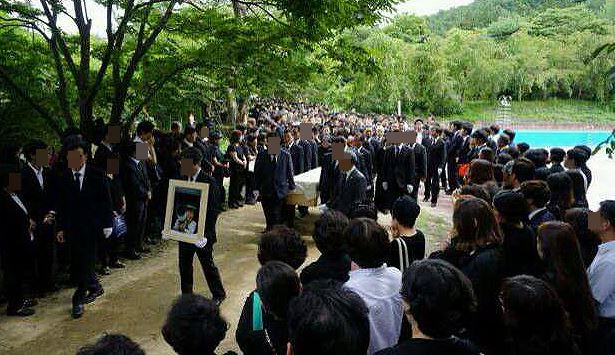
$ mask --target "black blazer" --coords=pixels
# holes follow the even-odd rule
[[[32,219],[38,223],[36,224],[42,223],[45,214],[52,210],[53,210],[53,199],[54,201],[53,190],[52,175],[48,168],[43,168],[43,186],[42,189],[33,170],[26,164],[21,171],[21,184],[20,199],[26,207]]]
[[[304,159],[305,153],[303,147],[296,142],[288,149],[291,156],[294,175],[297,175],[305,171]]]
[[[395,153],[395,146],[390,146],[385,149],[383,163],[383,182],[387,182],[390,190],[394,186],[405,191],[407,186],[414,184],[416,174],[415,167],[415,157],[414,150],[404,145],[400,149],[396,156]]]
[[[361,163],[361,168],[360,170],[367,180],[369,187],[372,183],[373,179],[373,163],[372,154],[370,150],[364,146],[361,146],[357,151],[357,157]]]
[[[311,139],[308,143],[312,153],[311,162],[311,169],[315,169],[319,166],[318,151],[318,145],[316,141]]]
[[[282,148],[276,158],[276,162],[272,161],[270,156],[267,151],[263,151],[257,155],[255,163],[255,186],[262,197],[275,197],[279,199],[284,199],[290,190],[294,190],[295,188],[293,168],[290,153]]]
[[[69,169],[65,170],[59,185],[60,192],[59,197],[59,203],[57,211],[57,226],[59,231],[64,231],[70,235],[76,235],[76,240],[81,242],[96,238],[101,234],[103,229],[112,227],[112,210],[110,193],[107,178],[96,168],[87,165],[85,171],[83,179],[83,183],[80,191],[76,189],[73,172]]]
[[[308,171],[315,168],[313,165],[314,152],[311,145],[309,141],[304,140],[300,140],[295,143],[298,145],[302,148],[304,154],[303,155],[303,168],[304,168],[303,172]]]
[[[438,168],[443,168],[446,162],[447,153],[446,150],[446,144],[440,137],[429,146],[427,155],[428,159],[428,171],[433,172],[437,171]]]
[[[451,142],[449,152],[448,158],[451,160],[455,160],[458,156],[459,158],[460,151],[464,143],[464,140],[461,134],[454,134],[450,142]]]
[[[216,230],[216,225],[218,217],[221,211],[220,202],[219,204],[220,195],[219,186],[215,178],[209,175],[202,169],[196,179],[196,182],[209,184],[205,229],[205,235],[212,244],[217,241]],[[187,181],[188,177],[185,176],[180,179]]]
[[[122,184],[127,201],[147,201],[148,192],[151,191],[151,184],[147,172],[146,161],[140,161],[138,167],[131,158],[127,158],[122,165],[120,173]]]
[[[345,174],[339,174],[336,187],[330,204],[330,208],[337,210],[347,215],[353,210],[366,200],[367,180],[359,170],[357,169],[351,171],[347,179],[345,178]]]
[[[18,204],[14,202],[10,194],[3,189],[0,192],[0,224],[2,227],[2,233],[0,233],[0,252],[2,256],[2,263],[5,263],[23,260],[28,254],[30,242],[29,228],[30,226],[29,217]]]
[[[100,170],[106,174],[107,168],[107,160],[111,158],[119,158],[119,155],[115,153],[106,146],[102,144],[98,145],[98,146],[93,159],[92,165]]]
[[[100,144],[98,147],[94,156],[93,167],[99,169],[102,173],[106,174],[107,170],[107,160],[114,158],[119,159],[119,154],[115,151],[110,150],[107,146]],[[108,179],[109,186],[112,200],[112,206],[113,210],[118,211],[123,203],[122,199],[124,195],[123,189],[121,181],[119,174],[115,174],[112,179]],[[112,149],[114,148],[112,145]]]
[[[426,177],[427,173],[427,152],[426,147],[421,144],[417,143],[414,146],[416,173],[417,178],[421,178]]]
[[[334,181],[334,170],[335,168],[331,150],[325,150],[322,156],[321,163],[321,170],[319,182],[319,187],[320,197],[321,203],[327,203],[331,197],[333,193]]]

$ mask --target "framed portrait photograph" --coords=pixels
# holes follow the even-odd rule
[[[163,232],[166,238],[189,243],[195,243],[204,236],[209,186],[209,184],[171,179],[169,183],[164,227]]]

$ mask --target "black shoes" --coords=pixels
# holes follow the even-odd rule
[[[26,299],[24,302],[22,309],[23,308],[31,308],[36,306],[37,304],[38,306],[38,301],[34,299]]]
[[[141,256],[134,251],[130,251],[125,254],[125,257],[130,260],[140,260],[141,258]]]
[[[26,317],[31,316],[35,314],[35,310],[32,309],[25,306],[25,303],[24,306],[16,310],[7,310],[6,312],[7,316],[11,316]]]
[[[79,305],[73,305],[71,313],[72,318],[75,319],[81,318],[84,312],[84,306],[81,304],[77,304]]]
[[[101,267],[98,272],[99,275],[103,276],[107,276],[111,274],[110,268],[106,266],[105,267]]]
[[[104,294],[104,290],[102,287],[97,290],[93,291],[91,291],[85,296],[83,300],[83,304],[88,304],[93,302],[99,297]]]
[[[438,205],[437,204],[436,202],[432,202],[431,205],[432,208],[434,208]]]

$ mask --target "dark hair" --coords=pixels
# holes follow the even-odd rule
[[[388,256],[389,237],[387,231],[373,220],[366,218],[358,218],[352,220],[344,233],[348,243],[351,260],[355,262],[360,268],[376,268],[381,266],[387,260]]]
[[[548,185],[545,181],[535,180],[529,180],[531,181],[526,181],[521,184],[520,190],[526,200],[532,200],[532,204],[538,208],[542,208],[546,205],[550,198],[550,191]]]
[[[480,129],[475,131],[471,134],[471,138],[473,138],[480,141],[482,143],[486,143],[488,140],[489,133],[487,132],[483,129]]]
[[[445,261],[436,259],[425,259],[414,262],[403,274],[401,294],[405,301],[409,306],[409,312],[417,323],[422,333],[433,338],[447,338],[452,335],[461,333],[469,324],[476,309],[476,300],[470,280],[457,268]]]
[[[490,162],[494,162],[495,158],[495,154],[494,150],[488,147],[483,147],[479,152],[479,159],[483,159]]]
[[[185,126],[183,135],[186,137],[191,135],[197,132],[196,128],[193,126],[188,124],[188,125]]]
[[[546,181],[551,173],[551,171],[548,167],[544,166],[539,168],[538,167],[535,171],[534,178],[536,180]]]
[[[516,160],[513,166],[513,172],[517,180],[521,183],[530,180],[534,179],[535,171],[535,165],[529,160],[525,158],[520,158]]]
[[[320,215],[319,219],[315,223],[313,238],[315,243],[319,251],[323,254],[342,252],[346,252],[347,248],[344,236],[344,230],[349,224],[349,219],[341,212],[334,210],[329,210]]]
[[[497,164],[504,165],[510,161],[514,160],[513,159],[513,157],[509,154],[505,153],[501,153],[497,156],[496,160]]]
[[[544,281],[532,276],[523,275],[505,279],[502,288],[501,294],[504,311],[504,320],[509,332],[508,346],[513,354],[541,354],[548,355],[579,354],[578,350],[572,338],[570,322],[560,299],[555,291]]]
[[[201,152],[200,152],[198,148],[192,147],[190,147],[182,151],[182,158],[185,159],[190,159],[194,165],[200,165],[202,161],[203,157]]]
[[[586,268],[590,266],[598,250],[598,247],[601,242],[600,237],[593,231],[589,227],[589,214],[588,216],[589,209],[585,208],[572,208],[567,210],[564,216],[564,221],[572,226],[579,244],[582,257]]]
[[[136,128],[136,132],[138,136],[139,136],[145,133],[149,133],[153,132],[154,128],[154,124],[150,121],[143,121],[139,122]]]
[[[43,141],[38,139],[34,139],[27,143],[23,148],[23,153],[27,160],[30,162],[34,161],[36,156],[36,151],[40,149],[47,149],[48,145],[44,142]]]
[[[262,300],[263,304],[269,313],[281,319],[286,319],[289,302],[295,297],[299,295],[301,287],[299,277],[292,267],[280,261],[274,261],[268,262],[259,269],[256,278],[257,291]]]
[[[561,148],[555,147],[557,148],[551,148],[550,153],[550,160],[551,162],[562,163],[564,160],[566,156],[566,152]]]
[[[547,274],[548,280],[557,292],[570,316],[572,324],[576,331],[582,334],[589,334],[597,325],[597,315],[578,241],[572,226],[567,223],[556,221],[550,221],[542,224],[538,229],[537,235],[543,259],[547,268]]]
[[[581,172],[577,170],[567,170],[566,173],[571,178],[572,184],[573,196],[575,201],[575,205],[580,206],[587,207],[587,203],[585,185],[585,180]]]
[[[356,207],[352,209],[349,213],[348,217],[351,219],[358,218],[368,218],[377,221],[378,219],[378,212],[376,208],[373,204],[361,204]]]
[[[574,148],[569,150],[566,152],[566,158],[573,161],[576,167],[580,167],[584,166],[587,161],[588,157],[585,152],[584,150],[578,148]]]
[[[504,129],[503,132],[505,134],[509,137],[511,143],[512,142],[513,142],[515,138],[516,134],[512,129]]]
[[[460,195],[472,196],[483,200],[489,204],[491,204],[491,198],[484,186],[475,184],[468,184],[460,187],[459,191]]]
[[[516,147],[520,155],[524,155],[530,148],[529,144],[525,143],[526,142],[522,142],[517,144],[516,143]]]
[[[228,329],[228,324],[221,316],[219,308],[215,302],[197,294],[183,294],[175,302],[168,313],[166,321],[162,328],[162,334],[165,340],[175,351],[178,355],[187,355],[208,354],[213,353],[225,336]]]
[[[504,190],[499,192],[494,196],[493,205],[501,217],[508,223],[517,224],[517,223],[526,221],[529,213],[529,206],[527,201],[521,192],[512,190]]]
[[[98,341],[94,344],[81,347],[75,355],[145,355],[144,350],[135,342],[125,335],[117,334],[105,334],[97,340]]]
[[[229,140],[230,144],[232,144],[239,143],[242,133],[242,131],[238,130],[234,130],[233,132],[232,130]]]
[[[63,144],[63,149],[65,153],[78,149],[82,149],[86,155],[90,156],[91,151],[89,143],[85,141],[81,135],[73,135],[66,137],[66,138]]]
[[[544,152],[546,151],[542,149],[530,149],[524,153],[524,157],[531,161],[536,166],[534,167],[538,168],[546,166],[548,159],[548,155],[547,157],[548,152]]]
[[[481,199],[466,196],[457,200],[454,206],[453,219],[454,229],[457,241],[455,248],[461,251],[467,252],[475,250],[478,246],[484,246],[493,243],[500,243],[502,239],[500,230],[493,211],[489,204]]]
[[[173,129],[179,130],[180,128],[180,123],[177,121],[173,121],[171,124],[171,130],[175,130]]]
[[[490,161],[485,160],[481,159],[476,159],[471,162],[470,167],[468,174],[468,183],[478,184],[480,185],[490,181],[495,181],[493,165]]]
[[[303,264],[307,256],[307,247],[305,242],[301,237],[296,230],[290,228],[283,225],[276,225],[268,232],[263,234],[258,245],[258,259],[261,265],[274,260],[281,261],[291,266],[296,270]]]
[[[361,297],[349,289],[343,288],[341,283],[330,280],[317,280],[308,284],[300,295],[292,300],[290,304],[288,318],[289,340],[295,355],[310,355],[315,354],[324,355],[363,354],[367,353],[370,340],[370,328],[368,314],[368,309]]]
[[[489,128],[492,134],[495,135],[499,133],[500,129],[501,129],[499,125],[495,124],[493,124],[489,126]]]
[[[609,222],[611,226],[615,229],[615,200],[605,200],[600,203],[599,212],[601,216]]]
[[[585,156],[585,160],[582,164],[582,166],[586,166],[586,162],[591,158],[593,152],[591,148],[586,145],[578,145],[573,148],[583,152]]]
[[[559,210],[557,217],[561,220],[565,211],[571,207],[573,196],[572,181],[569,175],[565,172],[560,172],[549,175],[547,182],[551,193],[549,205],[551,205]]]
[[[413,198],[404,195],[398,198],[393,204],[391,210],[391,214],[392,218],[396,220],[400,224],[405,227],[410,228],[414,227],[421,210],[419,204]]]
[[[504,146],[506,146],[510,144],[510,138],[507,134],[503,133],[499,135],[497,141],[498,145],[500,145],[500,143]]]

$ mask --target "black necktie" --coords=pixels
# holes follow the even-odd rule
[[[74,182],[76,190],[79,191],[81,190],[80,182],[80,178],[81,174],[79,172],[75,172],[77,173],[74,173],[74,178],[75,178]]]

